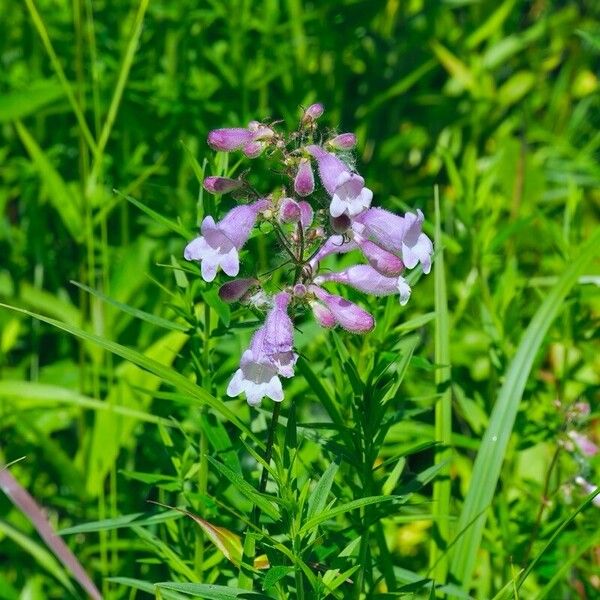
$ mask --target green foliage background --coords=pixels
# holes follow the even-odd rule
[[[588,460],[564,447],[570,404],[591,402],[593,415],[578,427],[595,436],[599,390],[597,245],[583,242],[599,238],[600,8],[595,1],[444,1],[158,0],[127,1],[0,0],[0,301],[59,320],[74,337],[22,313],[0,310],[0,459],[26,458],[10,470],[44,507],[57,530],[80,526],[64,537],[107,598],[144,597],[156,581],[201,582],[257,590],[275,598],[475,596],[537,598],[590,598],[599,593],[597,508],[590,505],[570,520],[585,495],[573,482],[576,474],[600,483],[597,458]],[[257,554],[268,553],[273,581],[228,561],[191,519],[168,511],[163,523],[116,524],[118,515],[158,512],[146,499],[184,507],[243,536],[253,503],[240,483],[224,474],[222,464],[256,487],[260,470],[257,463],[271,408],[251,411],[242,400],[223,400],[225,386],[257,320],[250,312],[225,306],[180,255],[205,210],[222,212],[229,204],[202,196],[200,177],[244,169],[235,158],[214,157],[204,142],[209,129],[244,124],[255,118],[296,123],[300,108],[318,100],[326,104],[325,123],[334,130],[358,132],[357,167],[375,193],[375,204],[397,211],[422,207],[431,237],[435,236],[434,185],[440,190],[436,275],[419,279],[409,306],[355,296],[379,318],[375,333],[363,338],[321,332],[307,318],[300,327],[298,347],[305,360],[298,376],[287,385],[273,474],[267,504],[277,517],[266,526],[273,539],[257,537]],[[65,598],[64,570],[50,555],[24,516],[3,495],[0,499],[0,598]],[[493,407],[503,399],[518,410],[497,486],[488,466],[473,470],[474,457],[496,452],[485,437]],[[483,537],[463,552],[459,541],[444,553],[445,543],[461,536],[468,488],[488,490]],[[547,297],[547,311],[540,316],[521,403],[509,366],[534,314]],[[302,496],[312,498],[312,514],[370,496],[402,497],[340,513],[297,534],[311,513]],[[274,263],[269,246],[254,238],[247,259],[263,271]],[[165,375],[145,363],[127,354],[128,347],[166,366]],[[112,303],[69,282],[73,279],[112,299]],[[505,415],[499,430],[509,436],[513,424]],[[222,404],[238,418],[238,426],[218,408]],[[123,345],[115,356],[106,339]],[[561,535],[544,547],[561,524]],[[290,546],[292,558],[276,545]]]

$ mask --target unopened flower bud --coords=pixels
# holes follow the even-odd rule
[[[221,286],[218,292],[219,297],[226,303],[232,303],[241,300],[246,295],[250,288],[258,284],[258,280],[251,278],[239,278],[226,283]]]
[[[298,205],[300,209],[300,221],[303,228],[306,229],[311,226],[314,216],[314,212],[311,206],[308,202],[304,201],[299,201]]]
[[[332,328],[336,325],[336,321],[334,316],[332,312],[323,304],[317,301],[311,301],[310,304],[314,316],[316,321],[323,327],[328,328]]]
[[[294,189],[297,194],[304,197],[311,194],[314,190],[315,185],[313,171],[311,165],[310,160],[306,158],[302,158],[299,164],[297,173],[294,182]]]
[[[239,188],[243,185],[243,182],[237,179],[226,178],[224,177],[211,176],[204,179],[203,184],[204,189],[209,192],[215,194],[221,194],[230,192]]]
[[[210,131],[208,135],[207,141],[210,147],[215,150],[229,152],[237,149],[251,142],[255,139],[255,134],[248,129],[242,128],[224,128]]]
[[[383,275],[391,277],[399,275],[405,268],[404,264],[400,258],[380,247],[375,243],[355,235],[354,239],[359,246],[363,254],[373,268]]]
[[[374,328],[375,324],[374,318],[366,311],[361,308],[357,305],[339,296],[330,294],[323,289],[316,285],[311,285],[310,290],[326,307],[333,314],[336,323],[348,331],[355,333],[366,333],[370,331]]]
[[[342,214],[337,217],[330,217],[330,224],[333,231],[339,234],[345,233],[350,227],[352,223],[350,217],[346,214]]]
[[[356,138],[355,134],[351,133],[343,133],[336,136],[328,141],[327,144],[335,149],[344,150],[352,149],[356,144]]]
[[[309,123],[317,119],[322,115],[324,111],[324,106],[320,103],[314,103],[307,108],[304,113],[302,119],[302,123]]]
[[[253,141],[244,145],[242,149],[244,154],[249,158],[255,158],[259,156],[265,148],[264,144],[258,141]]]
[[[279,214],[279,220],[283,223],[291,223],[299,221],[301,216],[301,210],[297,202],[290,198],[283,198],[280,205]]]

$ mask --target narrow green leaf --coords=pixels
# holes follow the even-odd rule
[[[346,503],[316,515],[305,522],[299,530],[299,534],[302,535],[310,531],[315,527],[323,522],[345,513],[365,506],[383,503],[401,499],[401,496],[370,496]]]
[[[335,475],[339,467],[334,461],[328,467],[321,477],[309,498],[308,503],[307,518],[309,519],[320,513],[325,508],[326,501],[331,489]]]
[[[107,296],[101,292],[71,279],[70,283],[74,285],[122,311],[135,317],[150,323],[156,326],[171,330],[180,331],[184,332],[188,330],[188,326],[168,320],[163,318],[141,310],[124,303],[118,301]]]
[[[450,360],[450,331],[447,297],[439,195],[438,187],[435,186],[435,236],[436,256],[434,265],[435,303],[436,320],[435,325],[435,360],[437,368],[435,375],[435,380],[440,396],[435,405],[435,441],[441,444],[441,448],[435,455],[436,464],[446,463],[446,467],[440,473],[443,477],[433,483],[433,504],[434,524],[438,535],[431,540],[429,562],[430,566],[434,566],[433,577],[438,584],[445,583],[449,565],[448,556],[444,550],[450,539],[449,521],[440,517],[449,515],[451,494],[450,468],[452,436],[452,409],[451,390],[449,383],[451,377]]]
[[[192,232],[180,224],[168,219],[161,214],[148,207],[141,202],[129,195],[124,194],[115,188],[112,192],[125,199],[153,219],[154,221],[163,225],[186,239],[191,239],[193,236]]]
[[[215,468],[224,476],[245,496],[252,502],[258,506],[261,510],[275,520],[279,518],[279,512],[273,505],[266,496],[258,492],[246,481],[234,471],[222,463],[209,456],[208,459]]]
[[[135,513],[102,520],[85,523],[81,524],[58,531],[58,535],[62,536],[67,535],[112,530],[131,527],[135,525],[152,525],[180,518],[182,516],[180,512],[174,510],[157,513],[148,512],[144,513]]]
[[[289,574],[293,573],[294,569],[292,566],[272,566],[267,572],[265,577],[263,581],[263,590],[267,591],[266,590],[272,587],[281,580]]]
[[[205,600],[232,600],[237,598],[252,600],[271,600],[263,594],[242,589],[208,584],[188,583],[165,582],[154,584],[160,589],[172,590],[184,593]]]
[[[465,530],[455,547],[452,559],[451,572],[456,579],[461,582],[464,589],[468,589],[478,553],[486,518],[485,511],[493,499],[515,419],[531,369],[551,325],[558,314],[568,293],[595,256],[600,252],[600,228],[598,228],[580,248],[578,255],[572,260],[555,286],[548,292],[522,337],[515,355],[508,368],[492,412],[489,425],[485,433],[477,455],[469,488],[456,530],[461,531],[474,519],[473,525]]]

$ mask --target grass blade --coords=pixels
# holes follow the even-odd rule
[[[435,381],[440,397],[435,406],[435,440],[443,446],[436,454],[436,464],[446,462],[446,466],[440,473],[441,477],[433,483],[433,503],[434,525],[437,534],[431,541],[429,561],[431,566],[435,565],[432,576],[437,583],[445,583],[449,565],[446,549],[450,537],[449,520],[440,517],[450,515],[451,486],[450,475],[450,462],[452,455],[452,413],[450,381],[451,376],[450,357],[449,321],[446,286],[438,186],[435,190],[435,244],[437,252],[434,268],[435,302],[436,319],[435,324],[435,361],[437,368],[435,375]]]
[[[571,263],[541,304],[522,337],[515,355],[508,368],[479,450],[474,466],[470,485],[456,530],[462,530],[478,513],[482,513],[458,540],[452,557],[451,572],[465,589],[469,587],[486,520],[484,511],[492,501],[500,475],[502,465],[523,392],[534,362],[550,326],[558,314],[567,295],[582,273],[600,251],[600,229],[596,229],[589,239],[580,247],[579,254]]]

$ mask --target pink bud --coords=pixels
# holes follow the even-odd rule
[[[310,304],[314,316],[317,322],[323,327],[328,328],[332,328],[335,326],[336,322],[335,318],[332,312],[323,304],[317,301],[311,301]]]
[[[298,205],[300,209],[300,221],[304,230],[311,226],[314,216],[314,212],[311,206],[308,202],[304,201],[299,201]]]
[[[310,290],[330,311],[333,315],[337,323],[345,329],[354,333],[366,333],[370,331],[374,328],[375,324],[374,318],[367,312],[355,304],[339,296],[330,294],[320,287],[315,285],[311,285]]]
[[[291,223],[299,221],[301,215],[301,211],[298,203],[291,198],[283,198],[280,205],[279,214],[279,220],[283,223]]]
[[[399,275],[404,269],[404,265],[401,259],[369,240],[356,233],[354,233],[354,239],[369,262],[371,266],[380,273],[389,277]]]
[[[239,149],[242,146],[251,142],[255,139],[255,134],[250,130],[242,128],[224,128],[210,131],[208,135],[207,141],[210,147],[215,150],[228,152]]]
[[[355,134],[351,133],[343,133],[338,135],[331,139],[327,142],[330,146],[336,149],[344,150],[351,149],[356,145],[356,138]]]
[[[244,154],[249,158],[256,158],[261,154],[264,149],[264,144],[258,141],[252,141],[252,142],[245,144],[242,149]]]
[[[314,191],[314,177],[311,165],[310,160],[306,158],[302,158],[300,161],[297,173],[294,182],[294,189],[297,194],[304,197],[310,194]]]
[[[322,115],[324,111],[324,106],[320,103],[314,103],[307,108],[304,113],[302,119],[302,123],[307,123],[313,121],[317,119]]]
[[[203,184],[204,189],[210,193],[219,194],[227,193],[241,187],[243,182],[237,179],[234,179],[222,177],[211,176],[204,179]]]
[[[241,300],[247,293],[250,288],[258,284],[258,280],[251,278],[239,278],[226,283],[221,286],[218,292],[219,297],[226,303],[232,303]]]

